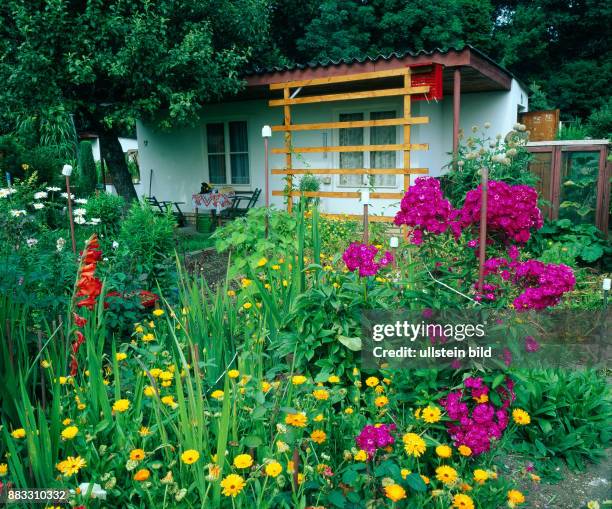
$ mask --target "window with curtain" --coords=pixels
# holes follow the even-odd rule
[[[226,123],[212,123],[206,125],[207,146],[209,175],[211,183],[218,184],[248,185],[250,181],[248,146],[248,138],[247,123],[243,121],[231,121]]]
[[[378,126],[367,128],[351,128],[339,130],[339,146],[394,144],[397,143],[397,131],[395,126]],[[397,153],[393,151],[369,151],[367,152],[345,152],[339,154],[339,167],[347,169],[370,168],[397,168]],[[374,120],[381,119],[396,118],[396,111],[379,111],[381,112],[355,113],[340,113],[339,121],[344,122],[368,119]],[[349,187],[361,187],[369,184],[366,176],[357,174],[353,175],[348,174],[339,176],[339,185]],[[396,183],[396,175],[374,175],[372,182],[373,187],[394,187]]]

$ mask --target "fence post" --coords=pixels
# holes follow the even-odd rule
[[[481,205],[480,224],[479,247],[479,268],[478,291],[482,292],[484,281],[484,266],[486,254],[487,221],[487,209],[488,175],[488,168],[481,168]]]

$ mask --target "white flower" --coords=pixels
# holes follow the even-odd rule
[[[58,240],[56,242],[56,248],[57,252],[62,252],[64,248],[66,241],[64,238],[58,238]]]
[[[87,201],[89,200],[82,198],[78,198],[74,200],[75,203],[80,204],[87,204]]]
[[[34,209],[39,210],[43,209],[46,206],[42,203],[34,203],[33,205]]]
[[[11,216],[16,217],[18,217],[26,215],[26,211],[24,210],[11,210],[10,212]]]
[[[77,216],[74,218],[74,222],[77,224],[86,224],[87,221],[81,216]]]
[[[0,190],[0,198],[4,198],[16,192],[16,190],[12,188],[3,188],[1,189]]]
[[[101,219],[99,218],[91,218],[90,223],[92,225],[96,225],[100,223],[101,221]]]
[[[32,247],[36,245],[38,242],[38,240],[34,238],[30,238],[26,240],[28,247]]]
[[[119,247],[119,243],[117,241],[113,241],[112,243],[112,247],[113,249],[117,249]]]
[[[49,186],[51,187],[47,187],[46,190],[50,192],[56,192],[61,190],[61,188],[53,186]]]
[[[106,500],[107,493],[99,484],[95,483],[84,483],[79,484],[80,493],[90,493],[91,498],[99,499],[102,500]],[[89,491],[91,488],[91,492]]]
[[[485,128],[488,129],[491,127],[491,123],[489,122],[485,122],[484,125]]]
[[[76,208],[75,210],[74,208],[73,214],[76,216],[84,216],[86,213],[86,209],[80,208]]]
[[[68,196],[67,192],[63,192],[62,194],[61,192],[61,197],[66,198],[68,198]],[[70,198],[73,199],[74,199],[74,194],[71,193]]]
[[[45,191],[42,191],[35,193],[33,196],[35,200],[43,199],[48,197],[48,193]]]
[[[508,150],[506,154],[509,157],[513,157],[517,155],[517,150],[514,148],[512,148]]]

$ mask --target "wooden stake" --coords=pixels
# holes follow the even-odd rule
[[[369,241],[369,206],[367,203],[363,205],[363,226],[364,230],[363,235],[363,243],[368,245]]]
[[[300,460],[299,456],[299,452],[297,447],[295,447],[293,451],[292,462],[293,460],[293,475],[292,473],[294,489],[297,492],[299,485],[298,481],[299,473],[299,460]]]
[[[488,169],[486,168],[482,168],[481,173],[481,207],[480,224],[479,247],[479,268],[478,291],[482,293],[484,281],[484,266],[486,254],[487,222],[487,207]]]

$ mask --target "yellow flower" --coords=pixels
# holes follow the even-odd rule
[[[364,450],[359,450],[354,456],[354,460],[357,461],[364,462],[367,460],[368,456],[366,451]]]
[[[316,422],[320,422],[324,420],[324,418],[323,414],[319,414],[313,418],[313,421]]]
[[[222,390],[216,390],[212,392],[211,397],[214,399],[218,400],[222,400],[224,396],[224,391]]]
[[[340,381],[340,378],[336,375],[330,375],[328,378],[328,383],[332,383],[332,384],[341,382]]]
[[[6,476],[8,472],[8,465],[5,463],[0,463],[0,477]]]
[[[227,374],[228,374],[229,378],[234,379],[239,377],[240,376],[240,372],[238,370],[234,369],[230,370],[229,370]]]
[[[280,440],[279,439],[276,443],[277,448],[279,453],[283,453],[289,451],[290,447],[284,442]]]
[[[149,372],[152,377],[154,378],[158,378],[162,372],[163,371],[159,368],[152,368]]]
[[[154,340],[155,338],[155,336],[151,333],[147,333],[142,336],[142,340],[145,342],[150,342]]]
[[[297,427],[305,427],[307,423],[307,416],[303,413],[291,413],[286,415],[285,419],[285,423],[292,426]]]
[[[381,408],[388,404],[389,403],[389,399],[385,396],[380,396],[376,398],[374,402],[376,407]]]
[[[262,392],[267,393],[271,388],[272,387],[270,383],[264,380],[264,381],[261,382],[261,386]]]
[[[315,443],[320,444],[324,443],[325,442],[327,437],[326,433],[322,430],[314,430],[311,434],[311,438]]]
[[[21,439],[25,438],[26,434],[25,430],[23,428],[19,428],[14,430],[11,432],[12,437],[16,439]]]
[[[161,400],[162,403],[168,406],[173,406],[176,404],[172,395],[169,395],[162,397]]]
[[[406,498],[406,493],[403,487],[397,484],[392,484],[384,487],[385,496],[394,502],[397,502],[405,498]]]
[[[354,411],[352,407],[347,407],[344,411],[345,414],[349,415],[353,414]]]
[[[484,484],[484,483],[489,477],[487,471],[480,469],[475,469],[473,473],[474,481],[479,484]]]
[[[261,257],[257,263],[258,268],[259,267],[263,267],[264,266],[268,263],[268,259],[266,257]]]
[[[312,392],[312,393],[316,400],[325,400],[329,399],[329,393],[327,390],[323,389],[317,389]]]
[[[383,394],[385,389],[384,386],[380,385],[379,385],[375,387],[374,390],[376,394]]]
[[[243,288],[246,288],[252,284],[252,280],[245,278],[244,277],[241,281],[241,284]]]
[[[149,428],[145,426],[141,426],[138,433],[142,437],[148,436],[150,434],[150,430]]]
[[[288,281],[285,279],[283,279],[282,282],[283,287],[287,287],[288,285]]]
[[[86,467],[87,465],[86,461],[79,456],[74,457],[70,456],[67,459],[60,462],[55,466],[65,477],[69,477],[79,472],[80,469]]]
[[[266,475],[270,477],[275,478],[282,473],[282,465],[276,461],[275,461],[268,463],[265,467],[265,471]]]
[[[222,494],[227,497],[229,496],[236,497],[241,492],[245,485],[245,481],[240,475],[234,474],[230,474],[223,479],[220,484],[223,489]]]
[[[248,454],[240,454],[234,458],[234,462],[233,463],[236,468],[242,469],[249,468],[253,463],[253,458]]]
[[[593,500],[589,500],[591,501],[587,502],[587,509],[600,509],[600,505],[597,501]]]
[[[403,480],[404,480],[411,474],[411,470],[407,469],[401,469],[400,474]]]
[[[228,296],[231,297],[235,297],[236,293],[234,290],[228,290],[227,293]]]
[[[156,391],[154,387],[152,386],[146,386],[144,390],[144,392],[145,396],[149,397],[153,397],[156,393]]]
[[[118,361],[122,361],[126,359],[127,357],[127,353],[121,352],[117,352],[116,355],[116,360]]]
[[[512,415],[514,422],[518,425],[526,425],[530,424],[531,420],[530,416],[526,411],[517,408],[513,410]]]
[[[189,465],[194,463],[197,462],[200,456],[199,452],[193,449],[189,449],[189,450],[184,451],[181,456],[181,458],[182,462]]]
[[[157,317],[164,315],[164,310],[162,309],[156,309],[153,311],[153,315]]]
[[[140,325],[136,325],[135,328],[135,332],[138,333],[142,333],[144,332],[144,328]]]
[[[449,485],[453,484],[457,479],[458,475],[456,470],[448,465],[443,465],[436,468],[435,473],[436,471],[436,478],[444,484]]]
[[[424,453],[426,449],[426,445],[423,439],[418,435],[414,433],[406,433],[402,438],[404,444],[404,448],[407,454],[414,457],[418,458]]]
[[[463,456],[466,457],[468,457],[472,455],[472,451],[471,448],[465,445],[460,445],[458,448],[459,453]]]
[[[438,422],[441,418],[441,410],[437,407],[430,405],[422,410],[421,417],[426,423],[432,424]]]
[[[481,396],[475,397],[474,398],[475,401],[480,404],[488,402],[489,398],[487,394],[482,394]]]
[[[537,483],[541,481],[541,477],[540,476],[536,474],[530,473],[530,477],[532,481]]]
[[[367,378],[365,384],[370,387],[374,387],[378,385],[379,383],[379,379],[376,377],[372,376],[368,378]]]
[[[508,502],[512,504],[521,504],[525,502],[525,498],[523,494],[519,491],[514,489],[507,492]]]
[[[247,302],[243,304],[243,308],[247,310],[251,308],[252,307],[252,303],[248,302]]]
[[[144,459],[145,457],[145,451],[142,449],[133,449],[130,453],[129,458],[130,456],[130,460],[135,461],[140,461]]]
[[[127,399],[120,399],[114,402],[113,407],[112,406],[113,411],[121,413],[127,411],[130,405],[130,401]]]
[[[51,363],[47,360],[46,359],[41,361],[41,367],[46,369],[50,367],[51,365]]]
[[[472,499],[468,495],[462,494],[456,494],[453,498],[453,502],[452,509],[474,509],[474,504]]]
[[[294,375],[291,380],[293,385],[300,385],[304,384],[307,380],[307,377],[306,377],[302,375]]]
[[[60,385],[65,385],[67,382],[69,377],[61,376],[60,375],[59,380]]]
[[[141,481],[139,482],[146,481],[150,476],[150,471],[147,469],[140,469],[134,474],[133,479],[136,481]]]
[[[450,446],[442,444],[442,445],[437,446],[435,450],[437,456],[441,458],[447,458],[451,457],[452,453],[452,449]]]
[[[78,427],[74,426],[67,426],[61,433],[61,437],[65,440],[70,440],[74,438],[78,433]]]

